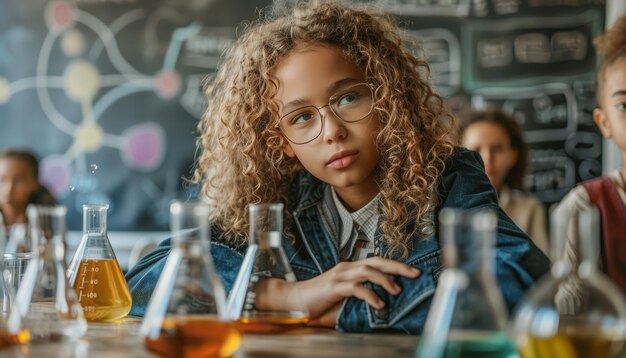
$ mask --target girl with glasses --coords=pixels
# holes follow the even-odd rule
[[[489,207],[499,212],[497,276],[509,308],[513,307],[535,280],[549,269],[549,261],[499,209],[496,195],[485,174],[477,154],[456,147],[451,137],[452,117],[428,82],[428,65],[406,48],[399,30],[388,17],[371,11],[330,3],[295,8],[290,14],[251,26],[228,52],[212,84],[205,90],[210,104],[199,126],[199,150],[195,180],[202,184],[202,195],[213,203],[211,248],[215,263],[227,290],[231,289],[245,251],[249,221],[247,207],[251,203],[285,202],[284,248],[299,282],[292,285],[279,280],[257,292],[257,304],[266,309],[292,306],[290,291],[296,286],[314,324],[351,332],[394,331],[420,334],[442,267],[435,218],[442,207],[476,208]],[[164,242],[126,275],[133,295],[133,314],[142,315],[170,248],[169,240]]]

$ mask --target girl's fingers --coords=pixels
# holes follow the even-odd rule
[[[342,296],[347,297],[353,296],[360,299],[365,301],[369,304],[377,309],[380,309],[384,307],[384,302],[371,290],[367,288],[360,283],[356,282],[342,282],[337,285],[338,290]]]
[[[358,266],[344,273],[343,279],[346,281],[353,281],[363,283],[368,281],[384,288],[388,292],[394,295],[400,293],[401,289],[390,277],[388,274],[384,273],[377,269],[369,266]]]
[[[392,260],[379,257],[374,257],[359,261],[355,263],[358,264],[370,266],[378,270],[387,274],[397,275],[409,278],[415,278],[419,276],[421,272],[417,269],[403,263]]]

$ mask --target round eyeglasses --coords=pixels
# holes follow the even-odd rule
[[[281,131],[289,141],[295,144],[305,144],[312,141],[318,137],[322,132],[324,124],[324,119],[320,112],[321,109],[328,106],[335,116],[348,123],[354,123],[363,120],[371,114],[373,107],[374,100],[371,86],[366,83],[360,83],[342,89],[337,93],[330,97],[328,104],[321,107],[309,106],[305,106],[292,111],[282,116],[279,123],[279,127]]]

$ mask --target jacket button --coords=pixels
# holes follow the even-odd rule
[[[374,312],[376,318],[383,320],[387,320],[389,315],[388,309],[385,307],[381,309],[375,309]]]

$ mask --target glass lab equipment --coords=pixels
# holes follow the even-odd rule
[[[97,204],[95,205],[83,205],[83,235],[80,243],[68,269],[69,282],[75,291],[77,297],[83,309],[85,318],[89,321],[112,321],[126,316],[132,307],[132,300],[129,289],[121,269],[114,253],[107,235],[107,213],[108,205]]]
[[[551,217],[551,253],[553,264],[550,274],[537,283],[520,304],[515,315],[514,326],[518,347],[523,358],[564,357],[580,358],[585,357],[601,358],[626,356],[626,305],[620,291],[598,268],[600,233],[600,223],[598,211],[595,207],[585,209],[573,208],[568,211],[555,211]]]
[[[23,224],[14,224],[7,228],[4,250],[4,263],[1,267],[4,281],[2,312],[7,314],[14,299],[18,288],[24,274],[29,261],[34,257],[32,241],[28,224]]]
[[[51,206],[29,205],[27,209],[27,216],[31,226],[32,238],[35,243],[35,257],[29,262],[16,295],[8,320],[8,327],[11,332],[21,323],[30,332],[31,340],[54,340],[67,339],[74,340],[82,336],[87,328],[82,309],[69,285],[66,275],[65,252],[65,237],[66,231],[65,222],[66,208],[62,206]]]
[[[506,332],[507,315],[501,294],[496,282],[494,271],[495,265],[494,248],[496,237],[497,216],[493,211],[486,209],[474,211],[461,211],[457,209],[446,208],[441,210],[439,217],[442,251],[445,269],[440,276],[434,297],[427,318],[423,334],[419,341],[416,353],[416,358],[496,357],[501,358],[518,357],[515,347]]]
[[[170,216],[173,240],[172,248],[149,302],[140,331],[147,349],[164,356],[175,357],[228,357],[237,350],[241,341],[241,335],[234,322],[228,320],[225,313],[226,295],[221,282],[215,271],[209,248],[210,229],[209,222],[209,206],[202,203],[185,203],[174,201],[170,207]]]
[[[231,318],[239,320],[241,329],[245,332],[256,333],[275,333],[303,326],[309,321],[308,311],[301,303],[296,285],[291,286],[291,294],[298,298],[290,300],[291,306],[287,305],[279,307],[262,307],[257,300],[257,291],[274,280],[281,280],[291,284],[295,284],[296,278],[289,264],[282,246],[282,234],[283,204],[256,204],[249,207],[250,218],[249,245],[228,301],[228,310]]]
[[[24,329],[22,329],[21,322],[14,326],[13,330],[9,331],[7,324],[8,313],[10,306],[9,302],[12,298],[12,295],[8,293],[8,286],[0,276],[0,291],[2,291],[1,300],[2,298],[2,307],[7,309],[0,312],[0,349],[17,344],[23,344],[28,342],[30,337],[28,331]],[[4,258],[7,236],[6,238],[4,223],[3,225],[2,215],[0,215],[0,267],[5,267]]]

